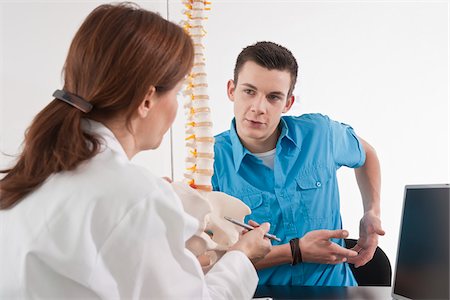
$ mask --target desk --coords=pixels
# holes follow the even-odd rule
[[[342,287],[331,287],[309,286],[258,286],[254,298],[261,298],[286,299],[359,299],[357,300],[365,299],[384,300],[392,299],[391,294],[391,287],[381,286]]]

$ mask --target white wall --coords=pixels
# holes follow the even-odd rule
[[[215,133],[228,129],[232,115],[232,104],[226,98],[226,83],[232,76],[236,55],[246,46],[260,40],[275,41],[291,49],[298,60],[300,68],[299,78],[295,92],[297,99],[291,113],[321,112],[335,119],[352,125],[358,133],[376,148],[382,165],[382,219],[387,235],[379,240],[394,265],[404,184],[449,182],[449,122],[448,65],[449,1],[214,1],[206,24],[208,34],[205,42]],[[70,41],[84,18],[99,2],[23,2],[0,3],[0,152],[16,153],[23,138],[23,133],[34,115],[50,101],[52,92],[61,86],[60,73]],[[357,237],[359,220],[362,215],[362,205],[352,170],[342,169],[339,173],[343,222],[353,237]],[[139,155],[135,161],[149,168],[158,175],[170,175],[170,144],[167,136],[160,149]],[[175,179],[181,180],[184,166],[183,115],[181,109],[173,128],[174,167]],[[181,1],[169,0],[169,20],[177,22],[183,18]],[[144,7],[161,12],[164,17],[166,13],[166,1],[137,1]],[[0,167],[12,161],[3,154]]]

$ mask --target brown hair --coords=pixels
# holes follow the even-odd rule
[[[23,150],[14,167],[0,172],[7,174],[0,181],[0,209],[9,208],[39,186],[53,173],[74,169],[82,162],[98,154],[100,143],[99,137],[83,131],[81,127],[81,119],[86,118],[99,121],[109,119],[119,115],[125,115],[128,127],[132,116],[152,85],[158,93],[163,93],[173,88],[192,68],[194,52],[191,39],[180,27],[164,19],[160,15],[140,8],[136,5],[128,3],[114,5],[101,5],[91,12],[79,29],[72,41],[64,67],[64,90],[88,100],[94,107],[90,112],[85,114],[79,110],[59,100],[55,99],[37,114],[26,133]]]
[[[288,94],[288,97],[291,96],[297,80],[298,66],[297,62],[291,51],[280,45],[272,42],[262,41],[263,42],[258,42],[243,49],[237,58],[234,71],[234,82],[237,84],[239,72],[241,71],[243,65],[248,61],[252,61],[261,66],[273,71],[273,69],[283,71],[287,70],[290,74],[291,82]]]

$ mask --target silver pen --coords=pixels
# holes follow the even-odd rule
[[[226,216],[224,216],[224,218],[234,224],[242,227],[248,230],[252,230],[256,227],[254,227],[248,224],[238,221]],[[279,242],[281,242],[281,239],[272,234],[266,233],[264,236],[270,239],[275,240]]]

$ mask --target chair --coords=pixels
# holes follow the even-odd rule
[[[358,268],[355,268],[353,264],[349,264],[355,278],[359,286],[391,286],[392,272],[391,265],[389,259],[383,250],[379,247],[377,247],[372,260],[365,265]],[[356,245],[357,240],[353,239],[345,239],[346,248],[350,249]]]

